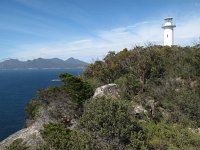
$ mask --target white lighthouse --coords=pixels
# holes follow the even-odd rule
[[[164,30],[164,46],[170,46],[174,44],[174,33],[173,28],[177,27],[175,26],[177,25],[174,25],[172,20],[174,19],[172,18],[165,18],[165,20],[164,18],[165,22],[162,26],[162,27]]]

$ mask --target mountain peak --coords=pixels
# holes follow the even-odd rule
[[[79,60],[72,57],[69,58],[65,61],[70,60]]]
[[[66,62],[72,65],[79,64],[84,64],[86,66],[88,63],[82,61],[74,58],[72,57],[68,58],[65,62]]]

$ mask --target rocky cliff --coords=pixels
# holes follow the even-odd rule
[[[75,107],[69,96],[65,91],[55,87],[56,88],[50,88],[37,92],[39,93],[35,96],[33,101],[38,103],[37,109],[36,107],[33,113],[37,114],[32,118],[28,118],[26,122],[27,126],[27,128],[25,128],[11,135],[0,143],[0,150],[3,150],[7,146],[17,139],[22,139],[24,144],[31,147],[33,149],[35,149],[39,147],[43,142],[42,138],[40,134],[40,130],[42,130],[44,125],[49,123],[52,122],[56,123],[57,122],[61,122],[64,117],[69,116],[73,117],[76,116]],[[75,120],[69,120],[73,122],[73,126],[75,124]],[[32,101],[31,101],[29,105],[30,105]],[[73,127],[72,125],[69,127]]]
[[[48,95],[46,100],[50,102],[48,105],[43,105],[39,108],[38,112],[37,119],[30,123],[30,125],[26,128],[22,129],[19,131],[11,135],[0,143],[0,149],[3,150],[14,141],[18,139],[22,139],[24,144],[34,150],[40,147],[43,143],[44,142],[40,133],[41,130],[43,130],[45,124],[47,124],[51,122],[57,123],[61,121],[61,118],[55,116],[56,113],[58,113],[57,110],[59,113],[63,113],[63,116],[66,116],[66,112],[68,112],[72,110],[71,106],[63,104],[70,101],[68,95],[63,96],[63,94],[60,90],[60,92],[55,92],[57,93],[55,97],[54,97],[51,92],[50,95]],[[114,99],[118,99],[120,98],[119,89],[117,84],[107,84],[96,88],[95,92],[92,98],[92,99],[104,97]],[[133,112],[135,115],[151,113],[155,106],[153,101],[149,99],[148,101],[147,99],[147,105],[151,107],[151,111],[146,110],[141,104],[135,104],[137,103],[132,104],[133,109],[134,111]],[[70,119],[71,125],[67,128],[72,129],[76,126],[76,120],[74,119]],[[53,110],[55,114],[51,113]]]
[[[32,121],[29,124],[27,128],[22,129],[6,138],[1,142],[0,143],[0,150],[3,150],[14,141],[18,139],[22,139],[24,144],[25,144],[33,149],[37,149],[43,142],[40,132],[43,128],[45,124],[47,124],[51,122],[55,122],[53,123],[59,122],[67,116],[72,116],[77,113],[70,111],[73,111],[72,104],[71,104],[69,96],[64,91],[48,92],[48,93],[44,91],[42,92],[41,92],[39,97],[36,98],[40,99],[44,98],[43,101],[48,101],[48,104],[44,105],[41,105],[37,113],[37,117],[36,120]],[[115,84],[108,84],[97,88],[94,94],[93,98],[98,97],[104,96],[108,97],[115,98],[119,97],[117,85]],[[76,123],[75,119],[70,119],[71,124],[68,128],[72,129],[75,127]],[[58,117],[57,114],[61,114],[62,117]]]

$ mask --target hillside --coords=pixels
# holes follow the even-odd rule
[[[87,63],[71,57],[72,58],[70,58],[66,60],[65,61],[57,58],[47,59],[40,58],[32,60],[22,61],[20,61],[16,59],[12,59],[6,60],[0,63],[0,69],[45,69],[49,68],[48,69],[69,68],[75,68],[86,67],[88,65]]]
[[[82,77],[76,77],[69,74],[61,74],[60,77],[63,83],[60,87],[51,87],[40,91],[26,107],[27,117],[26,128],[11,136],[0,143],[0,149],[18,150],[19,149],[43,149],[61,150],[72,149],[77,150],[81,149],[86,150],[102,149],[113,150],[186,150],[192,150],[199,149],[200,145],[200,77],[200,48],[196,46],[192,47],[181,47],[175,46],[171,47],[165,46],[150,46],[146,47],[136,47],[130,50],[124,49],[118,53],[110,51],[102,61],[98,61],[88,65]]]

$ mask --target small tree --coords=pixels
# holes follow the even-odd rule
[[[62,81],[64,84],[64,88],[68,94],[72,97],[73,101],[77,103],[78,105],[78,107],[82,107],[84,102],[88,99],[93,95],[94,91],[92,87],[89,83],[89,82],[83,80],[82,78],[75,76],[72,75],[67,73],[63,73],[65,74],[61,74],[60,77]]]

